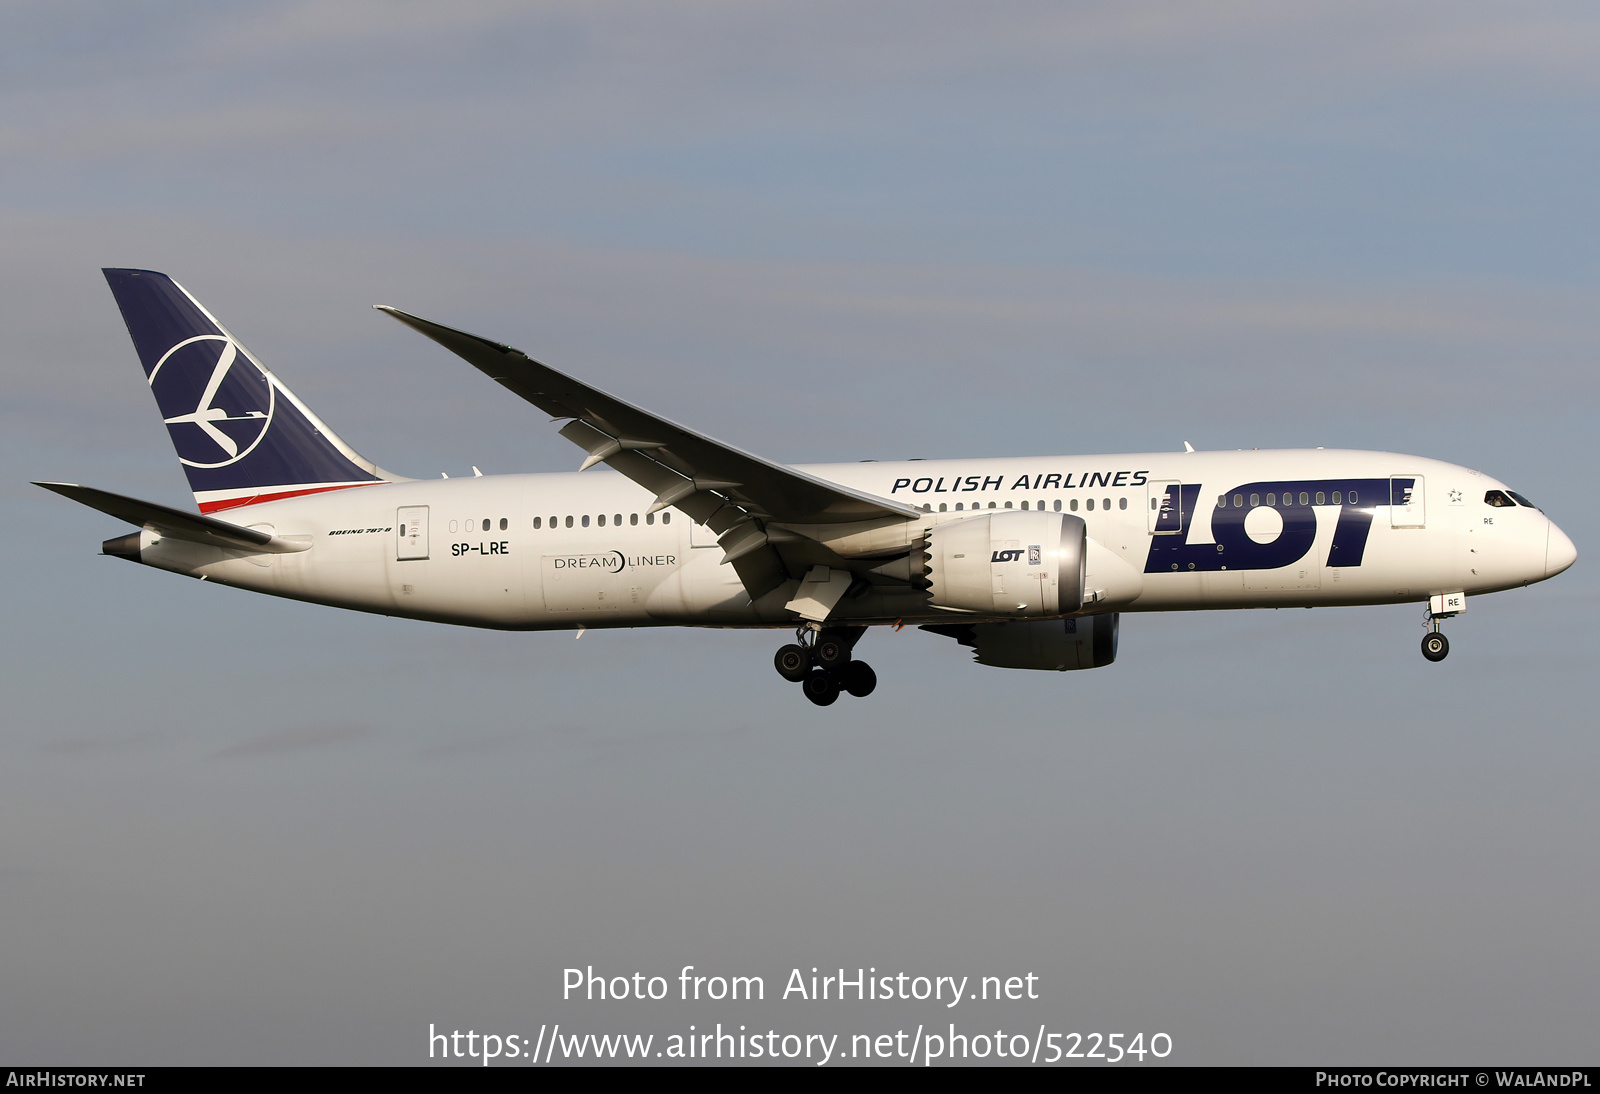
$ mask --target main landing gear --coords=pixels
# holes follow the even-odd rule
[[[865,662],[852,659],[851,650],[865,632],[865,627],[823,628],[808,623],[797,630],[797,643],[785,645],[777,651],[774,660],[776,671],[788,681],[800,683],[807,699],[819,706],[827,706],[836,701],[842,691],[857,697],[866,697],[876,688],[876,673]]]

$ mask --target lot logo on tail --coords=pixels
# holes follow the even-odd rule
[[[182,464],[197,468],[221,468],[237,462],[250,454],[268,434],[276,407],[276,391],[270,379],[230,338],[222,334],[201,334],[177,342],[161,356],[148,378]]]

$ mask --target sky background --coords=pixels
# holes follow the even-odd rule
[[[1600,999],[1600,748],[1592,706],[1596,439],[1600,421],[1600,9],[1589,3],[1366,2],[934,3],[8,3],[0,9],[0,570],[5,576],[0,764],[0,1064],[425,1064],[428,1029],[681,1033],[719,1021],[787,1032],[888,1033],[926,1023],[985,1029],[1168,1033],[1181,1064],[1593,1064]],[[1534,498],[1579,545],[1579,563],[1551,583],[1472,601],[1442,665],[1420,657],[1420,607],[1124,616],[1117,664],[1072,675],[982,669],[955,643],[920,632],[870,634],[858,650],[882,681],[874,696],[818,711],[770,669],[780,633],[694,630],[505,634],[362,616],[193,582],[95,555],[124,525],[26,484],[70,480],[180,506],[192,503],[99,267],[158,268],[182,282],[359,451],[403,475],[572,470],[581,456],[535,410],[367,305],[383,302],[486,335],[694,427],[784,462],[1323,445],[1412,452],[1478,468]],[[776,1002],[791,967],[1039,977],[1038,1001],[966,1006]],[[684,966],[767,978],[768,1002],[750,1005],[562,1002],[564,967],[672,976]]]

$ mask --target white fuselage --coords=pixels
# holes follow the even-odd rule
[[[1329,450],[1285,450],[834,464],[801,468],[809,474],[925,510],[921,520],[873,536],[913,536],[980,511],[1029,508],[1073,513],[1087,524],[1087,613],[1412,602],[1447,593],[1477,594],[1529,584],[1563,570],[1575,557],[1570,541],[1537,508],[1486,505],[1485,494],[1504,485],[1459,465],[1389,453]],[[141,562],[274,595],[389,615],[484,627],[520,629],[662,625],[793,626],[796,616],[783,608],[796,583],[753,604],[713,535],[674,509],[647,516],[653,495],[619,474],[597,471],[406,481],[336,490],[220,512],[218,517],[310,547],[297,552],[253,554],[143,534]],[[879,586],[841,603],[830,623],[946,622],[951,618],[914,587]]]

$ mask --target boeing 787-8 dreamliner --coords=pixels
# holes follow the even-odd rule
[[[443,346],[552,418],[585,454],[578,472],[421,480],[391,474],[353,451],[179,284],[151,270],[105,270],[198,505],[196,514],[68,483],[38,484],[138,527],[103,543],[104,553],[193,577],[320,604],[442,623],[515,630],[698,626],[794,629],[797,639],[776,651],[776,670],[819,706],[873,691],[876,674],[852,653],[868,627],[913,625],[971,646],[980,665],[1059,671],[1103,667],[1115,660],[1120,612],[1409,603],[1427,604],[1423,656],[1439,662],[1449,651],[1438,621],[1464,611],[1467,597],[1537,583],[1570,567],[1577,555],[1571,540],[1526,498],[1477,470],[1391,453],[1321,449],[972,459],[784,466],[740,450],[606,394],[501,344],[385,306],[380,310]],[[602,462],[618,474],[582,474]]]

